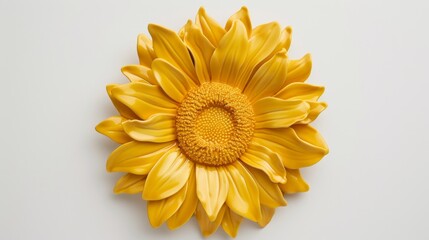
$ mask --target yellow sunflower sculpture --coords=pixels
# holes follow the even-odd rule
[[[309,54],[298,60],[290,60],[287,54],[291,41],[291,27],[282,30],[278,23],[274,22],[252,27],[247,9],[243,7],[229,19],[223,28],[201,8],[196,17],[195,23],[190,21],[177,33],[161,26],[152,24],[148,27],[152,40],[141,33],[137,45],[140,64],[124,66],[122,71],[131,83],[116,85],[107,85],[107,91],[119,114],[102,121],[95,129],[121,144],[107,159],[107,171],[112,172],[125,172],[114,188],[115,193],[142,193],[142,198],[147,201],[147,213],[152,227],[158,227],[164,223],[172,230],[183,225],[195,214],[203,235],[208,237],[220,226],[231,236],[235,237],[243,217],[255,222],[262,226],[268,225],[277,207],[287,205],[283,194],[307,191],[309,187],[301,177],[299,169],[313,165],[328,153],[328,148],[318,131],[309,125],[328,106],[323,102],[317,102],[325,88],[304,83],[311,71],[311,59]]]

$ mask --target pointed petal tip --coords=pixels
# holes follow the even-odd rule
[[[243,219],[242,217],[234,213],[229,209],[227,209],[221,223],[223,229],[230,237],[235,238],[237,234],[240,227],[241,223]]]
[[[276,56],[287,58],[287,50],[284,48],[282,48],[278,53],[277,51]]]
[[[164,29],[166,28],[162,26],[154,23],[149,23],[147,28],[148,28],[149,33],[152,35],[153,33],[154,32],[158,30],[159,29]]]
[[[106,91],[110,96],[111,94],[112,90],[119,85],[117,84],[107,84],[106,87]]]
[[[325,155],[329,154],[330,151],[328,147],[326,147],[324,153]]]
[[[160,220],[152,220],[148,217],[150,225],[155,229],[160,227],[162,225],[162,221]]]
[[[245,216],[249,218],[248,219],[254,222],[258,222],[260,221],[262,217],[262,214],[259,208],[259,211],[250,211],[251,213],[247,216]]]
[[[112,159],[111,161],[112,157],[113,152],[112,152],[107,159],[106,164],[106,171],[110,173],[113,172],[114,167],[113,167],[114,165]]]
[[[94,130],[101,134],[103,134],[102,131],[102,127],[101,126],[102,122],[101,122],[97,124],[94,129],[96,129]]]
[[[206,11],[204,7],[202,6],[201,6],[198,11],[198,14],[201,15],[205,15],[206,13]]]
[[[325,102],[319,102],[320,104],[324,109],[322,110],[325,110],[328,106],[329,105]],[[324,86],[322,91],[323,93],[324,90]]]
[[[238,12],[236,13],[240,12],[244,12],[244,14],[248,16],[249,15],[249,11],[247,7],[246,6],[242,6]]]
[[[275,21],[271,22],[273,25],[273,27],[278,28],[279,32],[281,30],[281,26],[279,22]]]
[[[210,221],[213,222],[217,219],[218,213],[212,213],[214,212],[208,213],[206,212],[207,215]]]
[[[287,182],[286,175],[283,176],[285,177],[281,177],[279,176],[275,178],[275,179],[277,183],[285,184]]]
[[[113,170],[112,166],[109,165],[111,164],[106,164],[106,171],[110,173],[114,171]]]
[[[179,228],[180,226],[173,225],[169,224],[168,220],[167,222],[167,226],[169,230],[175,230]]]
[[[124,75],[125,74],[124,71],[126,70],[126,66],[122,66],[124,67],[121,67],[121,71]]]
[[[299,193],[308,192],[310,189],[310,187],[306,182],[304,186],[303,184],[299,190],[290,191],[290,189],[288,192],[284,192],[284,194],[295,194]]]
[[[109,173],[114,172],[114,164],[112,160],[112,155],[111,153],[106,162],[106,171]]]
[[[269,224],[267,223],[258,223],[258,225],[260,228],[264,228]]]

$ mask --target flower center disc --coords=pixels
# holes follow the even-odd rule
[[[182,150],[192,161],[203,164],[216,166],[228,164],[234,162],[245,152],[254,132],[254,114],[253,109],[246,96],[242,94],[238,88],[234,88],[228,85],[220,83],[204,83],[198,88],[190,91],[179,107],[176,120],[177,136],[179,146]]]

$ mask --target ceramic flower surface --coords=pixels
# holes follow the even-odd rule
[[[195,215],[204,236],[212,234],[220,226],[231,236],[235,236],[243,217],[255,222],[264,227],[273,216],[275,208],[287,205],[283,194],[307,191],[308,186],[300,175],[300,169],[317,163],[329,150],[318,131],[309,125],[326,108],[326,104],[318,101],[325,88],[304,83],[311,71],[311,59],[308,54],[297,60],[290,60],[287,54],[291,41],[291,27],[282,28],[274,22],[252,27],[247,9],[243,8],[229,18],[223,28],[201,8],[197,14],[195,22],[188,21],[178,33],[153,23],[148,27],[152,41],[144,35],[138,36],[138,53],[140,64],[124,66],[122,71],[131,83],[108,85],[107,91],[119,114],[102,121],[95,129],[121,144],[107,159],[107,170],[111,172],[125,172],[124,176],[119,179],[114,189],[116,193],[140,193],[147,202],[148,217],[152,226],[157,227],[165,223],[171,230],[180,227]]]

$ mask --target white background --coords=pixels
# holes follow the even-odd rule
[[[330,106],[318,119],[316,125],[329,144],[331,151],[320,163],[302,172],[312,188],[310,192],[288,197],[288,206],[278,210],[270,225],[263,229],[250,222],[243,223],[236,239],[429,239],[429,180],[429,118],[428,112],[429,70],[427,57],[429,53],[428,14],[428,1],[268,1],[160,1],[122,1],[104,0],[46,1],[0,0],[0,124],[0,239],[202,239],[196,221],[192,220],[181,229],[171,232],[164,226],[155,230],[150,227],[146,215],[146,205],[138,195],[113,195],[112,189],[119,175],[105,173],[105,159],[117,145],[93,130],[98,121],[116,113],[105,92],[105,84],[127,82],[120,72],[122,65],[137,63],[135,46],[138,32],[147,33],[147,24],[153,22],[177,30],[190,18],[194,18],[199,6],[205,6],[208,13],[222,23],[243,5],[248,6],[254,25],[275,20],[294,29],[290,58],[298,58],[310,51],[313,57],[313,71],[308,83],[326,85],[324,99]],[[210,239],[225,239],[227,235],[220,229]]]

